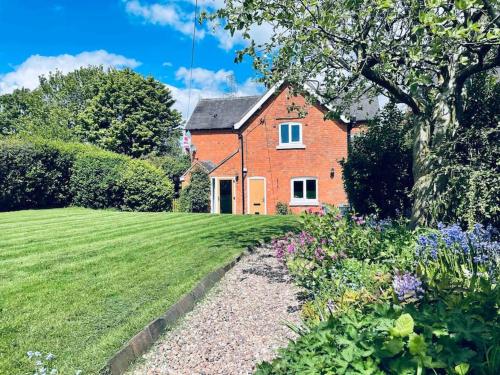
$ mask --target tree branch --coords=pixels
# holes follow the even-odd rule
[[[480,55],[478,63],[467,67],[463,69],[459,72],[457,74],[456,82],[454,94],[457,114],[457,118],[460,124],[462,121],[464,112],[463,105],[463,100],[462,93],[465,83],[469,77],[475,74],[489,70],[500,66],[500,45],[497,49],[497,52],[495,56],[489,60],[484,61],[484,55]],[[489,49],[484,50],[488,51]]]
[[[491,3],[489,0],[482,0],[482,2],[486,11],[491,19],[491,21],[495,23],[497,27],[500,27],[500,16],[495,8]]]
[[[400,102],[405,104],[409,106],[414,114],[420,114],[421,112],[417,102],[408,94],[391,81],[385,78],[377,72],[371,68],[376,64],[373,62],[369,62],[363,66],[361,70],[361,74],[367,79],[373,82],[387,90],[392,96]]]

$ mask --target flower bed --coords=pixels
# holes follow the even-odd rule
[[[500,374],[500,326],[498,316],[500,296],[498,289],[500,247],[497,230],[477,224],[471,230],[465,231],[457,225],[439,225],[438,229],[422,228],[415,231],[408,230],[404,220],[379,220],[354,216],[342,216],[337,210],[325,208],[320,214],[307,214],[303,217],[302,232],[274,240],[273,245],[277,256],[285,263],[296,282],[304,288],[308,298],[302,308],[303,326],[293,327],[301,336],[280,353],[273,362],[259,364],[257,374],[282,374],[299,373],[322,374],[467,374]]]

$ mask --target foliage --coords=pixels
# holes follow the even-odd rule
[[[117,208],[121,206],[124,198],[123,185],[121,181],[128,159],[120,155],[106,152],[90,152],[77,155],[72,168],[70,182],[72,197],[72,204],[79,206],[97,209],[110,208]]]
[[[464,89],[467,80],[477,74],[500,66],[500,21],[497,1],[485,0],[464,0],[456,1],[356,0],[327,1],[307,0],[256,0],[250,1],[228,0],[210,19],[220,19],[223,26],[232,33],[249,40],[247,46],[237,54],[236,60],[241,62],[246,54],[252,58],[255,68],[261,72],[268,86],[285,81],[297,91],[301,91],[313,101],[320,97],[324,103],[334,107],[330,115],[335,116],[347,109],[363,95],[376,95],[381,93],[409,107],[416,119],[414,126],[415,145],[413,163],[413,199],[412,222],[424,224],[436,222],[429,210],[447,186],[433,174],[441,166],[431,159],[431,153],[440,147],[441,142],[454,135],[467,122],[464,114],[465,104],[475,93]],[[253,38],[255,25],[266,25],[268,37],[263,41]]]
[[[90,142],[108,150],[136,157],[144,156],[151,153],[165,153],[167,146],[167,139],[180,135],[175,129],[181,122],[180,114],[171,108],[174,103],[169,89],[164,85],[151,77],[145,78],[129,69],[123,70],[110,70],[98,93],[89,102],[85,109],[79,114],[75,131],[81,140]]]
[[[435,157],[439,159],[440,168],[436,170],[436,178],[444,178],[447,182],[447,188],[440,194],[433,207],[433,215],[442,221],[451,223],[459,221],[469,226],[476,222],[489,223],[500,228],[500,177],[498,171],[500,155],[500,82],[497,76],[484,74],[469,80],[466,87],[469,92],[473,93],[467,102],[464,113],[464,126],[458,129],[455,136],[447,139],[435,153]]]
[[[154,165],[163,170],[166,175],[171,179],[175,177],[179,177],[186,172],[191,165],[190,157],[186,154],[179,154],[177,155],[173,155],[155,156],[149,155],[146,159]]]
[[[287,203],[283,202],[277,202],[276,207],[276,214],[279,215],[287,215],[291,214],[291,211]]]
[[[180,200],[181,209],[185,212],[210,212],[210,180],[207,173],[199,169],[194,169],[191,173],[189,185],[181,191]]]
[[[259,241],[292,229],[297,225],[297,216],[222,215],[127,212],[112,210],[94,210],[73,207],[58,209],[5,212],[0,213],[0,310],[0,375],[34,374],[33,361],[26,356],[28,351],[51,352],[57,357],[49,364],[59,370],[59,374],[74,375],[76,369],[82,370],[82,375],[98,374],[103,365],[132,337],[139,332],[155,317],[160,316],[208,274],[230,262],[249,246],[258,245]]]
[[[28,140],[8,138],[0,140],[0,211],[34,208],[64,207],[71,204],[93,208],[115,208],[127,210],[154,211],[166,210],[170,208],[173,194],[173,185],[162,171],[144,160],[135,160],[125,156],[100,149],[94,146],[58,141],[47,141],[35,138]]]
[[[427,286],[438,296],[461,290],[474,292],[478,292],[485,289],[489,292],[492,285],[496,283],[500,275],[500,244],[498,240],[499,232],[491,227],[486,228],[480,224],[476,224],[470,231],[464,231],[456,224],[449,226],[440,225],[437,231],[431,231],[419,236],[416,251],[417,270],[422,276]]]
[[[173,184],[161,170],[147,163],[137,160],[133,160],[128,163],[127,168],[123,175],[121,182],[124,191],[123,204],[124,209],[136,211],[166,211],[170,209],[173,196]]]
[[[63,151],[47,144],[39,143],[30,143],[9,139],[0,142],[0,211],[6,211],[16,209],[23,209],[66,206],[71,201],[68,183],[72,164],[72,157]]]
[[[362,131],[352,139],[348,159],[342,160],[344,186],[354,210],[363,215],[376,214],[382,217],[396,217],[402,213],[411,212],[411,202],[409,197],[413,184],[413,178],[411,173],[412,157],[411,132],[411,121],[394,104],[389,103],[374,121],[367,124],[367,129]]]
[[[402,222],[350,215],[342,217],[337,210],[328,209],[316,214],[304,215],[301,234],[289,234],[272,242],[277,257],[285,263],[295,282],[303,287],[308,298],[302,308],[303,326],[294,328],[301,336],[280,352],[279,357],[270,363],[262,363],[257,370],[258,374],[316,373],[428,374],[497,374],[500,370],[500,321],[497,313],[500,303],[500,291],[497,286],[499,274],[500,252],[499,232],[492,228],[477,224],[467,231],[456,225],[439,225],[437,229],[421,228],[414,232],[407,230]]]
[[[181,122],[180,114],[172,108],[174,101],[168,88],[151,77],[145,78],[130,70],[105,70],[101,67],[83,67],[67,74],[57,71],[41,77],[39,87],[32,91],[25,89],[15,90],[12,94],[0,95],[0,135],[16,135],[75,141],[90,142],[105,149],[137,157],[153,153],[178,155],[180,148],[179,144],[180,131],[176,128]]]
[[[299,330],[300,338],[281,351],[279,357],[271,363],[262,363],[255,374],[325,373],[342,374],[387,374],[460,373],[460,371],[482,374],[496,374],[500,367],[498,329],[498,321],[490,321],[484,322],[471,305],[464,305],[451,308],[440,302],[434,305],[424,304],[417,308],[401,307],[387,303],[371,305],[362,313],[351,310],[345,313],[332,315],[325,321],[309,330]]]
[[[88,104],[89,100],[93,98],[98,92],[100,87],[106,78],[106,73],[102,67],[83,67],[72,72],[64,74],[59,71],[53,72],[39,78],[39,87],[32,91],[25,89],[19,89],[10,94],[0,96],[0,123],[6,124],[10,131],[6,134],[16,134],[24,136],[31,136],[67,140],[78,140],[74,130],[78,116]]]

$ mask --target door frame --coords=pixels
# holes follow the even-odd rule
[[[250,180],[264,180],[264,215],[267,215],[267,182],[266,177],[260,176],[255,176],[251,177],[247,177],[247,190],[248,191],[247,202],[248,211],[250,214],[250,195],[251,197],[250,190]]]
[[[210,213],[215,214],[220,214],[220,206],[219,208],[220,194],[219,190],[220,188],[220,180],[228,180],[232,182],[231,188],[232,188],[232,214],[236,213],[237,202],[236,193],[236,177],[232,176],[222,176],[220,177],[210,177],[210,194],[211,208]]]

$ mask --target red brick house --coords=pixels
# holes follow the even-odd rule
[[[186,126],[191,135],[192,166],[183,177],[185,184],[189,181],[190,171],[194,168],[201,168],[210,174],[211,182],[211,213],[275,214],[277,202],[287,203],[294,213],[307,209],[319,209],[322,204],[344,205],[348,203],[343,186],[340,159],[347,157],[348,137],[348,123],[341,120],[325,120],[326,108],[321,105],[309,105],[302,96],[291,97],[287,86],[272,88],[262,96],[232,97],[200,100]],[[375,114],[379,107],[377,102],[365,100],[349,115],[357,117],[355,127]],[[289,110],[292,105],[305,108],[306,115]]]

